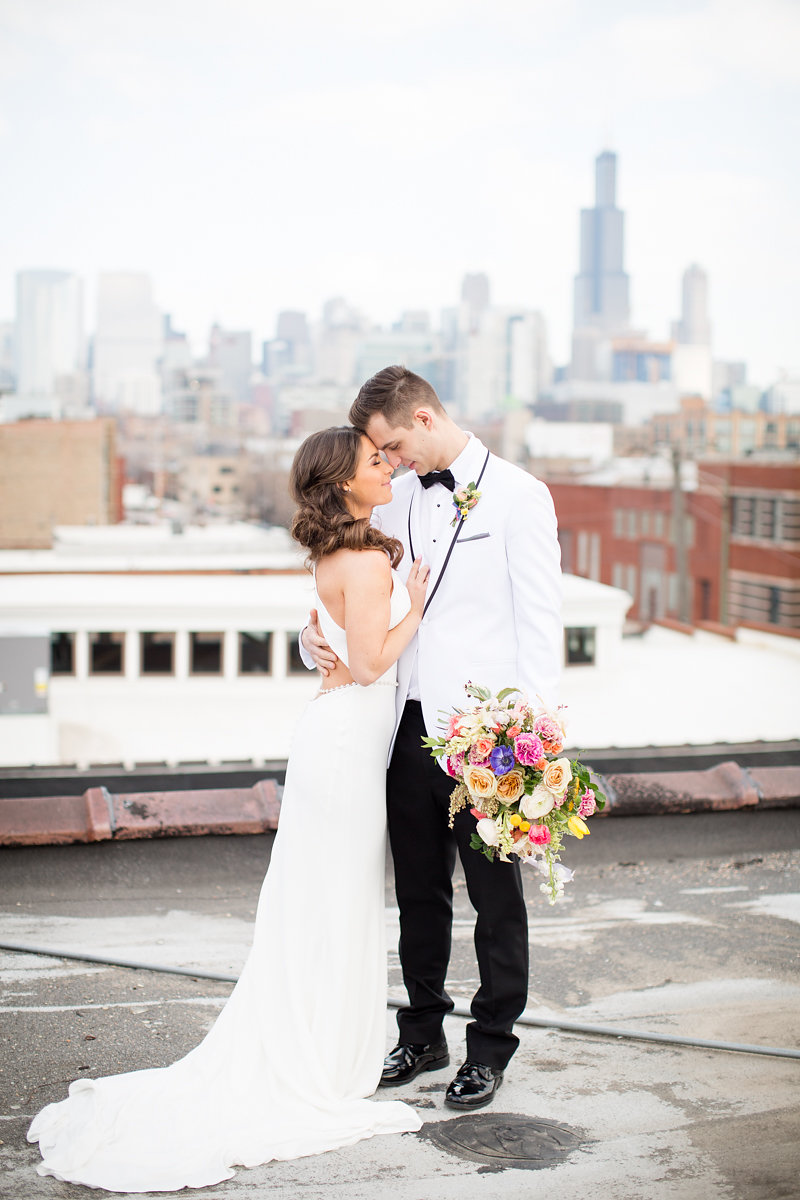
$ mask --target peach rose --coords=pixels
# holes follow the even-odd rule
[[[486,734],[476,739],[472,747],[475,752],[476,757],[487,758],[496,743],[496,736],[493,734]]]
[[[572,774],[569,759],[561,758],[549,763],[545,769],[542,782],[547,789],[555,795],[559,796],[563,794],[572,778]]]
[[[496,794],[503,804],[509,804],[520,798],[524,793],[524,773],[517,769],[512,769],[497,779]]]
[[[497,789],[497,779],[493,772],[487,767],[474,765],[467,765],[464,769],[464,782],[473,798],[477,800],[488,799],[495,796]]]

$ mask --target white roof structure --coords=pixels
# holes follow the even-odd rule
[[[277,570],[302,570],[304,554],[283,527],[263,527],[243,522],[182,526],[168,521],[155,524],[121,524],[106,526],[59,526],[54,529],[54,548],[46,550],[0,550],[0,573],[152,571],[212,571],[268,569]]]
[[[640,636],[622,638],[615,664],[604,671],[578,666],[564,672],[562,693],[567,707],[568,747],[587,748],[697,745],[792,740],[798,736],[800,688],[800,640],[740,628],[736,641],[700,630],[688,635],[654,625]]]

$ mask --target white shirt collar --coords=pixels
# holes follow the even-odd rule
[[[468,442],[462,451],[449,466],[457,485],[462,486],[471,482],[476,482],[486,456],[486,449],[480,441],[472,434],[467,432]]]

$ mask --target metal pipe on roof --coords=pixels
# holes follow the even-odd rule
[[[556,1029],[563,1031],[615,1038],[621,1040],[641,1040],[695,1048],[719,1050],[776,1057],[800,1059],[800,1049],[771,1047],[706,1039],[690,1038],[670,1034],[567,1021],[557,1018],[538,1018],[525,1013],[515,1022],[523,1026]],[[238,976],[192,969],[119,959],[109,956],[94,955],[0,941],[0,950],[73,960],[125,968],[186,976],[197,979],[236,983]],[[472,1014],[469,1006],[464,1001],[455,1001],[453,1015],[470,1018]],[[405,1001],[389,997],[386,1007],[399,1008],[405,1006]]]

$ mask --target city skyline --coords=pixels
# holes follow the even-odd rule
[[[798,86],[794,70],[800,39],[800,10],[784,0],[633,5],[615,0],[600,11],[585,3],[479,3],[465,13],[447,0],[406,3],[401,24],[349,0],[334,15],[319,3],[276,14],[246,0],[197,8],[179,0],[128,7],[116,2],[0,4],[0,35],[5,71],[0,90],[0,144],[9,178],[0,241],[0,320],[14,319],[14,273],[35,268],[69,269],[87,281],[87,328],[94,328],[96,275],[109,270],[145,271],[154,279],[156,303],[200,346],[213,323],[253,331],[255,343],[273,336],[278,311],[296,309],[316,317],[327,299],[337,294],[386,327],[406,308],[440,309],[457,303],[461,279],[468,272],[487,272],[494,304],[520,305],[543,313],[555,363],[569,361],[573,279],[578,270],[579,211],[592,205],[594,160],[606,148],[618,154],[617,204],[626,214],[626,270],[631,280],[631,324],[661,339],[680,315],[683,271],[696,262],[707,272],[715,358],[747,360],[751,379],[767,387],[781,368],[797,369],[796,230]]]

